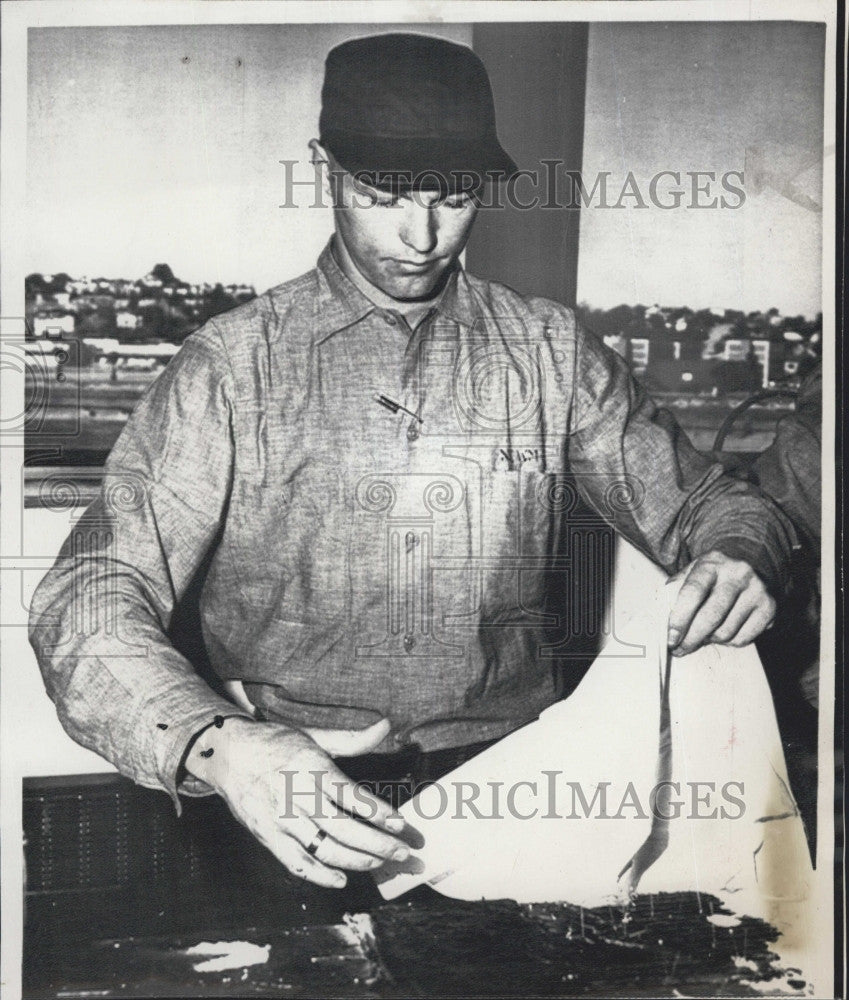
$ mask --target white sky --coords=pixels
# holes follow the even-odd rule
[[[29,33],[28,270],[131,278],[145,274],[156,262],[168,262],[177,276],[190,281],[248,282],[262,290],[310,269],[332,230],[330,209],[308,209],[314,198],[309,187],[295,191],[303,209],[280,209],[285,200],[283,159],[304,158],[297,179],[313,180],[306,143],[317,134],[324,60],[330,48],[348,38],[384,30],[411,30],[410,26],[330,25],[238,25],[31,29]],[[471,40],[469,25],[414,26],[464,43]]]
[[[823,31],[817,25],[774,23],[680,23],[665,25],[623,23],[593,27],[590,37],[584,158],[585,184],[600,171],[610,171],[614,202],[631,170],[647,202],[650,179],[661,170],[723,172],[744,169],[746,200],[739,209],[591,209],[581,214],[578,297],[596,307],[641,303],[677,306],[764,309],[776,306],[784,313],[813,316],[820,311],[822,215],[757,182],[754,161],[776,174],[791,177],[802,192],[821,204],[823,96]]]
[[[133,278],[164,260],[186,281],[252,282],[260,291],[311,268],[332,227],[329,209],[310,209],[310,190],[297,192],[302,209],[283,209],[283,159],[303,158],[298,177],[310,181],[306,144],[316,133],[324,55],[335,43],[391,25],[211,25],[32,29],[29,33],[28,233],[27,270]],[[819,201],[819,168],[809,166],[821,147],[822,39],[815,25],[705,23],[594,25],[590,38],[584,168],[587,179],[606,169],[617,192],[630,169],[645,193],[651,176],[661,170],[738,170],[750,167],[753,155],[782,175],[805,171],[795,182]],[[582,214],[578,298],[596,307],[638,302],[816,313],[820,308],[821,215],[766,187],[756,193],[749,176],[745,206],[736,210],[589,209]],[[469,25],[414,26],[465,43],[472,39]]]

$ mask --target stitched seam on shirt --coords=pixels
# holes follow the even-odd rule
[[[265,324],[266,341],[268,346],[269,360],[270,365],[270,359],[272,340],[275,342],[279,339],[283,329],[283,324],[273,296],[269,293],[262,297],[267,299],[268,304],[273,321],[274,334],[273,337],[269,336],[268,331],[268,323]],[[235,383],[234,381],[234,397],[235,395]]]
[[[227,376],[222,377],[219,386],[224,396],[229,416],[230,438],[234,456],[231,465],[228,487],[228,492],[232,491],[233,472],[235,464],[235,427],[233,419],[233,400],[236,396],[235,375],[227,346],[219,327],[214,320],[209,320],[205,328],[217,336],[227,367],[232,392],[227,393]],[[153,484],[163,486],[175,498],[196,513],[203,515],[209,520],[221,520],[218,518],[210,518],[208,514],[200,510],[175,492],[168,484],[164,482],[161,474],[153,480]],[[170,427],[162,465],[163,469],[166,463],[172,432]],[[215,356],[214,351],[211,356],[214,362]]]
[[[582,410],[582,401],[583,393],[581,389],[581,373],[586,351],[587,334],[583,327],[576,325],[575,336],[575,371],[574,375],[575,387],[572,396],[572,406],[573,420],[572,435],[578,438],[578,444],[582,447],[581,438],[583,434],[582,426],[584,414]],[[589,412],[589,403],[586,408]]]
[[[211,320],[207,325],[211,332],[216,335],[226,362],[229,375],[230,383],[232,387],[231,397],[237,396],[235,374],[227,345],[217,324]],[[226,379],[222,378],[221,382],[224,389],[225,398],[227,398],[226,385]],[[228,398],[228,408],[232,413],[232,404]]]
[[[152,483],[151,488],[151,495],[154,487],[164,490],[180,504],[188,508],[193,512],[204,518],[205,521],[218,524],[221,520],[220,517],[211,515],[208,510],[203,510],[195,506],[182,496],[176,492],[164,481],[160,478]]]
[[[156,485],[163,485],[170,493],[197,513],[203,513],[180,497],[169,487],[163,481],[164,471],[168,463],[174,427],[172,421],[169,425],[165,442],[163,446],[161,455],[158,460],[150,463],[150,473],[148,479],[152,487]],[[130,462],[122,463],[122,457],[126,458],[127,452],[126,444],[122,446],[120,437],[107,459],[107,468],[115,467],[115,472],[123,468],[129,472],[137,471]],[[209,321],[198,333],[210,329],[217,334],[222,344],[232,380],[232,369],[223,339],[213,321]],[[232,413],[232,407],[228,401],[228,408]],[[199,337],[197,344],[204,343]]]

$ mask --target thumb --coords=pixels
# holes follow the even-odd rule
[[[360,730],[305,728],[304,732],[327,753],[332,756],[355,756],[367,753],[376,749],[389,733],[391,728],[389,720],[384,718],[370,726]]]

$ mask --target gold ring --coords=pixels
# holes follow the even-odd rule
[[[327,836],[327,832],[319,828],[311,841],[306,847],[306,852],[312,856],[316,854],[319,846]]]

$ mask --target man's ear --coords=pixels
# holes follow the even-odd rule
[[[311,157],[311,161],[314,165],[321,162],[328,162],[328,154],[327,152],[317,139],[314,138],[309,141],[308,146],[310,150]]]
[[[308,145],[311,152],[311,159],[314,169],[321,172],[322,193],[326,203],[333,207],[337,204],[337,200],[332,181],[332,175],[334,171],[339,169],[332,157],[317,139],[311,139]]]

